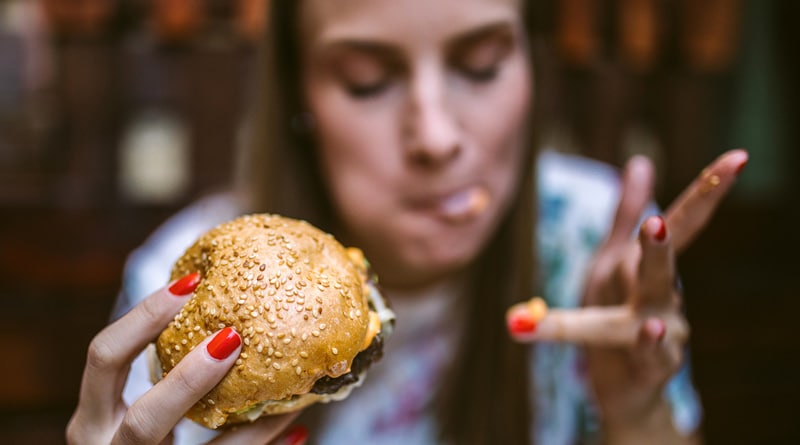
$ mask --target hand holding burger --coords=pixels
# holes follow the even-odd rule
[[[210,428],[250,420],[266,414],[292,413],[261,418],[257,422],[227,430],[217,439],[227,443],[265,443],[275,439],[307,404],[345,397],[351,388],[360,383],[369,364],[380,357],[382,342],[390,331],[394,316],[380,297],[363,256],[357,249],[345,249],[329,235],[301,222],[275,216],[261,215],[244,217],[211,230],[197,241],[174,266],[173,281],[149,296],[91,340],[78,403],[67,429],[67,443],[161,443],[185,415]],[[159,381],[129,407],[120,396],[133,359],[150,343],[149,354],[169,371],[155,373]]]
[[[361,251],[354,248],[346,249],[331,236],[304,222],[278,216],[261,214],[245,216],[219,226],[204,234],[176,263],[172,275],[178,277],[197,270],[202,278],[191,298],[159,337],[151,354],[155,380],[167,374],[194,348],[217,330],[231,327],[242,336],[242,351],[234,366],[220,382],[187,412],[189,418],[210,428],[252,420],[264,415],[292,412],[314,403],[342,399],[361,382],[369,365],[381,357],[383,340],[390,332],[394,316],[382,298]]]

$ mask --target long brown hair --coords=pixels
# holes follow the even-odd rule
[[[473,265],[475,271],[465,305],[467,327],[452,361],[446,371],[434,408],[443,442],[460,444],[481,443],[530,444],[531,418],[528,359],[529,350],[511,342],[505,330],[504,313],[508,306],[533,294],[537,277],[534,256],[535,205],[534,138],[531,124],[536,121],[532,116],[528,126],[528,150],[522,166],[524,170],[518,192],[497,231]],[[254,136],[241,163],[244,190],[249,199],[248,210],[272,212],[303,219],[335,235],[336,223],[332,206],[321,179],[313,141],[304,129],[297,24],[298,0],[272,0],[270,8],[270,24],[262,45],[253,126]],[[526,11],[526,25],[531,25]]]

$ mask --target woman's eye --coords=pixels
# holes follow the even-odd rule
[[[347,85],[346,89],[349,95],[357,99],[367,99],[379,95],[388,88],[389,84],[388,79],[375,82],[357,84],[353,83]]]
[[[497,76],[499,72],[499,66],[495,64],[485,67],[473,68],[462,67],[460,70],[467,79],[477,83],[487,83],[493,81]]]

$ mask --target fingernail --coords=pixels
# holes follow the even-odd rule
[[[667,233],[666,228],[665,222],[661,216],[657,216],[658,224],[659,222],[659,227],[653,235],[654,239],[659,242],[663,242],[666,238]]]
[[[226,327],[216,334],[214,338],[208,343],[207,348],[209,355],[218,360],[222,360],[228,357],[238,348],[241,343],[241,339],[238,333],[231,327]]]
[[[284,437],[283,443],[290,445],[301,445],[305,443],[308,437],[308,431],[306,427],[302,425],[295,425],[287,431]]]
[[[513,334],[529,334],[535,332],[537,325],[536,321],[532,318],[524,314],[515,314],[510,316],[508,322],[508,330]]]
[[[738,165],[735,172],[737,176],[740,175],[743,170],[746,166],[748,162],[748,159],[745,159]]]
[[[665,337],[666,331],[666,325],[662,320],[658,319],[652,319],[648,321],[648,328],[651,333],[655,335],[656,342],[660,342]]]
[[[168,288],[169,292],[176,296],[183,296],[193,292],[199,284],[201,280],[201,276],[198,272],[194,272],[187,275],[181,278],[175,282]]]

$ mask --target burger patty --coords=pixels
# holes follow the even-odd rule
[[[381,333],[375,335],[370,345],[355,356],[352,363],[350,372],[334,378],[325,376],[316,381],[310,392],[317,394],[331,394],[336,393],[342,387],[355,383],[359,380],[359,376],[373,363],[379,361],[383,354],[383,338]]]

